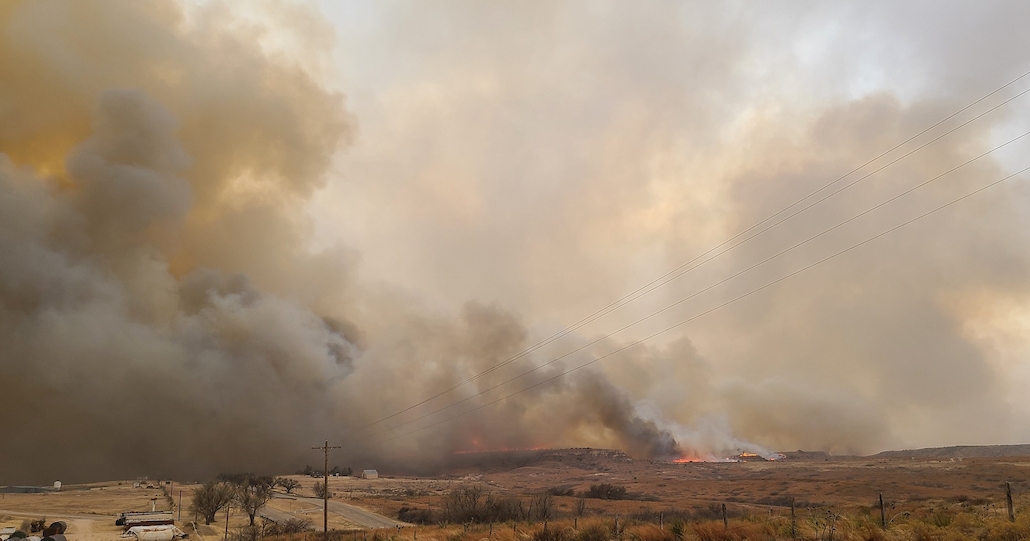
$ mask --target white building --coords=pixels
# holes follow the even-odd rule
[[[366,479],[377,479],[379,476],[377,470],[371,469],[367,469],[362,471],[361,478]]]

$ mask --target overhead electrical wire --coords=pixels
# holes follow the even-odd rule
[[[491,391],[537,371],[558,361],[596,344],[667,311],[761,266],[879,209],[1011,144],[1030,135],[1029,130],[938,175],[911,187],[844,220],[828,228],[739,271],[620,328],[572,350],[499,383],[450,404],[374,433],[370,436],[379,435],[436,414],[483,395]]]
[[[1030,167],[1027,167],[990,183],[866,239],[779,278],[672,325],[643,338],[634,341],[615,350],[516,391],[439,421],[398,435],[371,442],[373,444],[379,444],[405,437],[446,423],[540,386],[638,345],[665,333],[759,292],[860,247],[988,189],[1026,172],[1030,171]]]
[[[689,266],[756,229],[823,191],[891,153],[1030,75],[1028,71],[935,123],[793,203],[774,213],[686,262],[560,331],[499,363],[425,399],[365,425],[347,430],[353,433],[375,426],[443,396],[517,360],[551,343],[645,295],[713,259],[709,258],[694,266]],[[716,255],[720,255],[738,246],[846,189],[887,167],[995,110],[1030,91],[1027,89],[966,121],[945,133],[807,206],[782,219]]]

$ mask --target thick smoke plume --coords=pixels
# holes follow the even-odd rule
[[[710,457],[801,448],[854,454],[892,446],[1006,442],[1028,438],[1030,408],[1012,382],[1030,381],[1021,364],[1030,284],[1026,184],[1008,185],[647,343],[566,376],[562,373],[1003,175],[1020,157],[1019,152],[985,159],[899,205],[891,206],[631,330],[589,346],[594,339],[991,147],[1021,111],[1003,110],[643,300],[417,409],[386,417],[505,361],[553,332],[690,258],[955,110],[1018,71],[1005,65],[964,60],[977,84],[932,63],[940,35],[910,36],[908,54],[950,90],[869,88],[870,73],[836,77],[841,60],[892,69],[885,57],[851,58],[853,36],[830,42],[792,14],[712,12],[702,24],[670,5],[588,7],[571,3],[453,9],[377,4],[376,31],[339,34],[355,89],[333,90],[333,30],[318,15],[288,4],[250,5],[41,0],[0,5],[0,379],[4,384],[0,484],[155,476],[202,477],[231,469],[283,473],[319,460],[309,447],[326,439],[344,443],[340,465],[428,472],[457,451],[566,446],[616,447],[641,458]],[[1026,32],[977,29],[1006,50],[1025,50]],[[904,14],[873,11],[847,20],[874,33]],[[783,57],[773,44],[805,35]],[[979,18],[934,10],[944,22]],[[528,377],[492,390],[513,376],[537,367]],[[461,405],[402,424],[467,397]],[[545,366],[541,364],[580,346],[584,349]],[[447,424],[438,420],[484,406]],[[815,13],[823,24],[839,14]]]
[[[308,444],[379,418],[423,395],[493,365],[528,345],[526,328],[500,309],[472,304],[459,319],[433,315],[400,298],[377,297],[374,302],[394,307],[367,316],[395,319],[396,333],[365,344],[362,327],[350,320],[346,304],[354,252],[340,248],[308,253],[302,203],[324,182],[331,156],[355,130],[340,95],[324,90],[309,73],[261,51],[255,36],[241,30],[219,30],[213,21],[191,26],[177,10],[158,4],[87,2],[68,5],[34,2],[9,6],[3,14],[0,188],[0,374],[11,393],[0,422],[11,440],[0,447],[4,482],[166,475],[207,475],[226,469],[285,472],[306,460]],[[416,439],[421,456],[407,458],[409,464],[431,464],[468,445],[507,446],[561,443],[568,424],[611,431],[594,439],[598,444],[623,446],[643,455],[675,453],[674,442],[652,422],[634,416],[628,398],[600,377],[592,376],[563,390],[542,391],[505,405],[500,431],[495,418],[435,430]],[[349,441],[345,460],[384,454],[369,432]],[[549,408],[569,402],[576,408],[567,420],[547,414],[547,431],[532,429]],[[110,25],[109,32],[59,22],[69,17]],[[227,16],[215,7],[198,15],[215,20]]]

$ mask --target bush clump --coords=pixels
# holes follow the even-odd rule
[[[595,523],[584,526],[582,529],[580,529],[576,537],[576,541],[608,541],[611,539],[610,530],[607,526],[599,523]]]
[[[595,485],[591,485],[584,495],[585,497],[606,500],[621,500],[626,498],[627,494],[627,490],[625,487],[606,483]]]

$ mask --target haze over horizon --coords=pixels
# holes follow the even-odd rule
[[[335,464],[430,469],[465,450],[581,446],[617,448],[639,458],[718,457],[741,451],[821,450],[837,454],[869,454],[888,449],[1030,442],[1030,173],[1014,177],[813,267],[809,266],[1029,166],[1030,84],[1029,68],[1026,2],[656,3],[578,2],[164,2],[27,0],[0,3],[0,378],[7,392],[0,413],[0,484],[131,478],[141,475],[202,477],[224,471],[288,472],[317,461],[310,447],[326,439],[343,445]],[[1000,88],[990,97],[845,179],[860,182],[646,295],[537,349],[537,345]],[[768,258],[931,179],[930,183],[765,263]],[[983,112],[983,116],[914,151]]]

